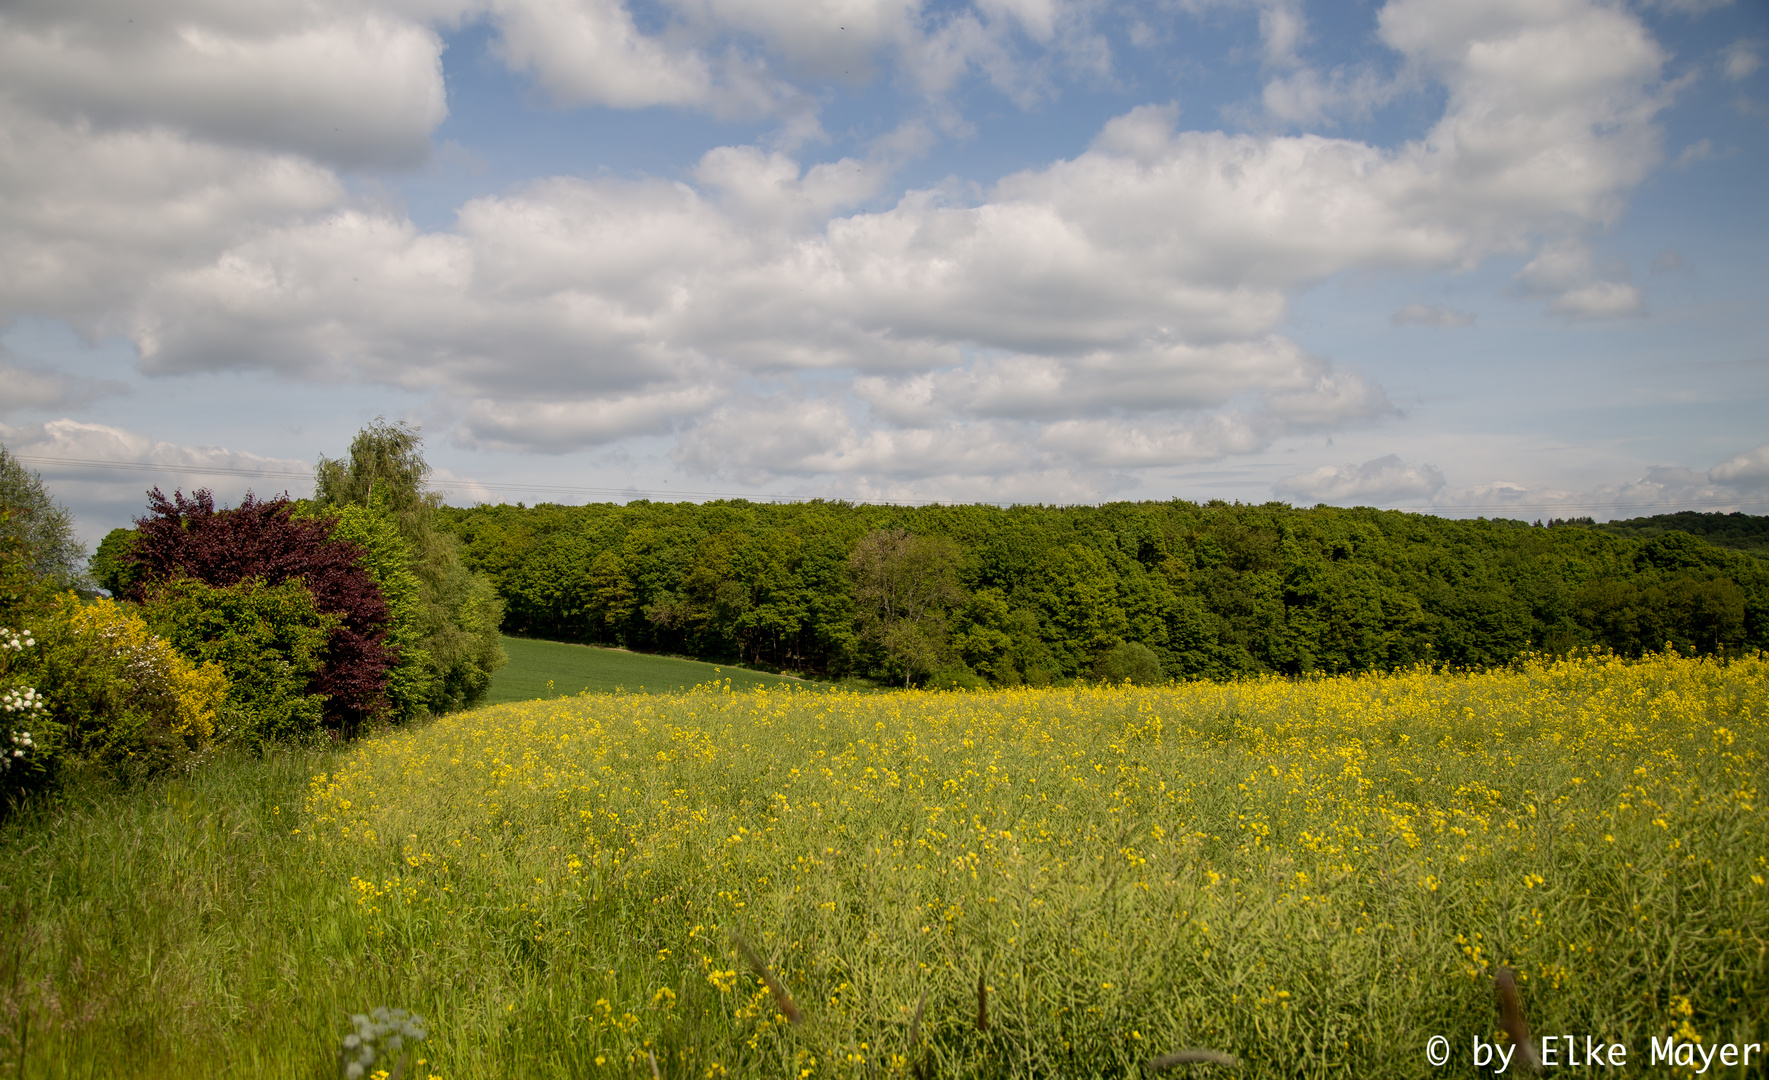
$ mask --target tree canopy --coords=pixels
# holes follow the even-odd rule
[[[0,445],[0,536],[15,542],[24,567],[33,574],[61,588],[83,587],[89,584],[85,569],[85,547],[75,538],[72,513],[50,497],[38,473],[25,467],[4,445]]]
[[[777,669],[901,678],[902,664],[880,649],[863,551],[883,534],[949,543],[958,593],[940,607],[945,661],[998,684],[1085,677],[1122,642],[1144,645],[1169,677],[1382,670],[1422,662],[1477,666],[1507,662],[1526,651],[1597,647],[1631,656],[1671,646],[1684,653],[1725,653],[1769,647],[1769,564],[1675,530],[1649,537],[1619,535],[1583,524],[1449,519],[1391,511],[1172,501],[1088,507],[872,506],[819,501],[776,505],[741,501],[441,508],[437,521],[460,538],[464,562],[493,581],[506,606],[505,628],[516,633],[744,661]]]

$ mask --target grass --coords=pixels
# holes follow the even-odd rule
[[[1533,1029],[1627,1043],[1633,1068],[1648,1073],[1649,1038],[1761,1043],[1769,978],[1769,836],[1761,803],[1769,754],[1769,660],[1715,664],[1667,658],[1634,665],[1589,660],[1480,674],[1429,674],[1172,687],[872,695],[772,690],[589,696],[493,707],[390,733],[335,753],[223,760],[191,777],[123,791],[83,788],[0,829],[0,904],[9,908],[0,967],[0,1076],[328,1076],[347,1015],[379,1005],[411,1007],[430,1021],[420,1077],[649,1077],[654,1056],[660,1076],[1136,1076],[1142,1063],[1189,1047],[1239,1056],[1246,1076],[1474,1076],[1470,1039],[1498,1039],[1492,979],[1510,966]],[[1445,1069],[1425,1063],[1433,1033],[1457,1049]]]
[[[502,640],[510,662],[494,674],[487,696],[487,704],[536,700],[583,692],[599,693],[620,691],[662,693],[685,691],[697,685],[728,679],[734,689],[750,689],[760,686],[782,686],[799,680],[699,661],[575,644],[504,636]]]

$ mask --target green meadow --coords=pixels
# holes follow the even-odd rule
[[[802,684],[799,680],[694,660],[577,644],[504,636],[502,642],[510,662],[493,675],[485,704],[527,701],[580,693],[629,692],[666,693],[687,690],[699,684],[729,680],[733,689]]]
[[[1669,1075],[1652,1047],[1687,1058],[1731,1045],[1703,1076],[1762,1077],[1768,966],[1769,661],[1666,658],[1529,663],[1504,671],[972,692],[851,693],[793,688],[573,695],[458,712],[346,745],[214,758],[190,774],[127,786],[81,776],[0,825],[0,1078],[351,1077],[338,1053],[353,1014],[403,1007],[424,1017],[424,1038],[393,1049],[383,1031],[361,1080],[433,1080],[530,1078],[1250,1076],[1476,1078],[1476,1042],[1510,1049],[1494,1011],[1494,977],[1510,968],[1536,1035],[1589,1037],[1628,1047],[1627,1067],[1564,1076]],[[1427,1059],[1433,1034],[1454,1053],[1440,1068]],[[1226,1057],[1160,1068],[1184,1050]]]

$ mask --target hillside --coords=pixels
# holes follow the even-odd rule
[[[1250,674],[1387,670],[1424,662],[1478,667],[1505,663],[1532,649],[1606,648],[1630,657],[1672,646],[1687,655],[1769,648],[1769,563],[1681,531],[1643,537],[1566,522],[1547,527],[1506,520],[1461,520],[1370,509],[1173,502],[1086,507],[880,506],[824,502],[765,504],[743,502],[490,506],[440,511],[470,566],[487,574],[506,603],[506,632],[807,673],[855,673],[902,681],[919,662],[924,676],[1012,685],[1084,678],[1121,642],[1147,646],[1168,676],[1222,678]],[[950,563],[951,593],[912,629],[919,660],[867,628],[852,561],[863,540],[896,530]]]
[[[698,684],[728,679],[735,690],[796,681],[760,673],[673,657],[640,654],[621,650],[506,636],[501,640],[510,662],[493,675],[484,704],[543,699],[587,691],[670,692],[688,689]]]
[[[1640,538],[1654,538],[1675,531],[1697,536],[1717,546],[1746,552],[1769,560],[1769,515],[1748,515],[1741,513],[1706,513],[1686,511],[1677,513],[1613,521],[1595,526],[1599,530],[1616,535]]]

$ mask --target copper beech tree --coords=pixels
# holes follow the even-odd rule
[[[180,491],[168,498],[156,488],[149,495],[149,513],[136,521],[137,533],[126,555],[133,568],[130,600],[143,600],[156,584],[186,577],[224,589],[252,579],[272,587],[297,579],[310,594],[319,614],[336,616],[309,691],[324,695],[326,725],[347,730],[384,711],[388,676],[400,657],[386,642],[393,615],[379,588],[364,567],[360,547],[332,536],[334,523],[325,517],[297,517],[290,499],[258,500],[249,492],[237,508],[216,510],[210,491],[200,489],[188,498]]]

